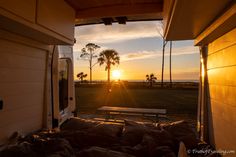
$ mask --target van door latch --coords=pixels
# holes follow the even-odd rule
[[[3,108],[3,101],[0,97],[0,110],[4,109]]]

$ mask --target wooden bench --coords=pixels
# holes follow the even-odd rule
[[[140,108],[136,108],[120,107],[113,107],[107,106],[103,106],[97,109],[97,111],[104,113],[105,113],[107,119],[113,118],[113,115],[122,114],[130,115],[134,115],[151,116],[155,116],[156,120],[159,120],[160,117],[166,118],[166,113],[167,113],[166,109],[154,109]]]

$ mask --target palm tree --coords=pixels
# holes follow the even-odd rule
[[[87,77],[87,74],[85,74],[82,72],[81,72],[77,74],[77,77],[81,80],[81,84],[83,81],[83,79]]]
[[[163,33],[163,24],[161,21],[161,27],[157,27],[157,30],[163,41],[162,50],[162,68],[161,83],[161,87],[163,87],[164,74],[164,70],[165,62],[164,64],[165,54],[165,48],[168,42],[168,41],[165,40]]]
[[[172,88],[172,59],[171,61],[172,53],[172,41],[170,41],[170,54],[169,58],[170,56],[169,60],[169,64],[170,64],[169,66],[170,70],[169,68],[170,74],[170,88]]]
[[[157,80],[157,76],[156,78],[152,72],[149,76],[147,73],[146,78],[147,82],[149,83],[150,87],[152,87],[154,82]]]
[[[93,66],[97,64],[98,63],[93,64],[93,58],[96,58],[97,56],[95,53],[97,52],[95,51],[101,47],[93,43],[89,43],[83,48],[82,48],[80,57],[87,59],[89,61],[90,77],[90,84],[92,81],[92,70]]]
[[[104,64],[106,65],[105,70],[109,71],[108,72],[108,85],[110,82],[110,73],[111,65],[119,64],[120,58],[118,54],[119,53],[112,49],[106,49],[108,50],[103,50],[99,55],[98,62],[100,65],[100,66]]]

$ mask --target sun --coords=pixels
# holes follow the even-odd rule
[[[121,77],[121,71],[119,70],[114,70],[113,69],[112,74],[113,79],[119,80]]]

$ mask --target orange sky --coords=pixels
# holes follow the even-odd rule
[[[146,74],[154,73],[159,81],[161,76],[162,43],[162,39],[156,30],[160,23],[155,21],[156,22],[134,22],[123,25],[114,24],[111,26],[98,25],[82,26],[75,29],[76,38],[77,42],[74,47],[74,58],[75,80],[77,80],[76,76],[80,71],[88,74],[87,80],[89,80],[89,65],[87,60],[80,58],[81,50],[87,43],[92,42],[102,47],[97,53],[98,55],[101,50],[108,49],[115,49],[119,54],[121,59],[120,61],[120,65],[112,67],[112,70],[117,69],[121,70],[121,80],[145,80]],[[198,80],[199,76],[199,52],[198,48],[193,46],[193,41],[177,41],[173,42],[172,57],[172,74],[173,80]],[[105,66],[96,65],[93,69],[93,80],[107,80],[107,71],[105,71]],[[169,78],[169,44],[167,44],[165,58],[165,70],[164,77],[167,81]],[[96,57],[93,62],[96,63]]]

